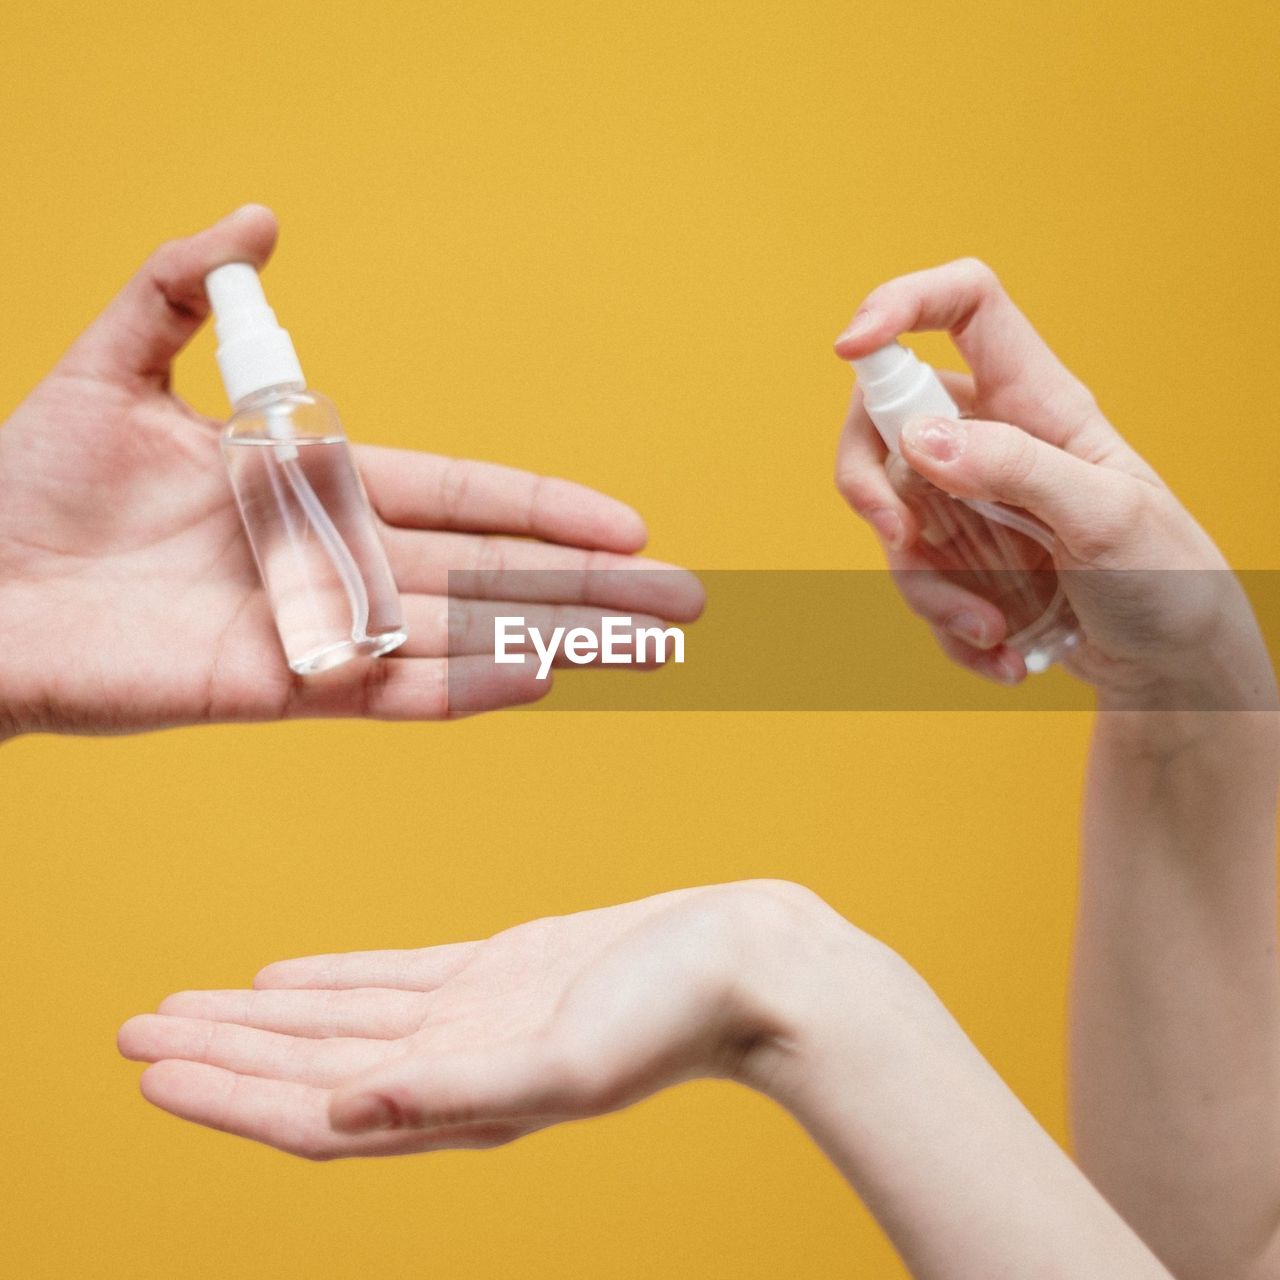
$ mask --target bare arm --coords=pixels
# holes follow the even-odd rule
[[[1277,775],[1280,770],[1280,726],[1276,712],[1103,710],[1097,719],[1087,784],[1071,1039],[1074,1130],[1080,1158],[1101,1189],[1180,1278],[1226,1280],[1280,1276],[1275,1230],[1280,1219],[1280,985],[1277,981],[1275,884]]]
[[[703,1075],[733,1078],[781,1102],[804,1124],[872,1209],[918,1280],[1168,1280],[1168,1273],[1000,1081],[924,982],[901,960],[797,885],[756,882],[682,891],[606,909],[533,922],[476,944],[287,961],[262,971],[252,992],[184,992],[123,1027],[120,1046],[128,1056],[154,1062],[142,1078],[147,1098],[180,1116],[317,1158],[401,1154],[449,1147],[498,1145],[550,1124],[613,1111],[674,1083]]]
[[[987,268],[967,260],[889,282],[869,294],[836,351],[855,359],[906,330],[949,330],[974,376],[952,380],[952,392],[976,421],[906,425],[901,446],[911,468],[953,496],[1010,503],[1039,517],[1056,535],[1054,562],[1086,638],[1066,665],[1097,689],[1100,710],[1089,774],[1073,1018],[1071,1108],[1082,1168],[1173,1271],[1187,1280],[1238,1280],[1280,1276],[1280,1001],[1275,962],[1275,804],[1280,734],[1273,672],[1240,585],[1215,546],[1151,468],[1121,439],[1084,386],[1059,363]],[[900,568],[907,601],[931,623],[948,655],[976,672],[1017,681],[1023,664],[1004,644],[1007,622],[992,605],[935,575],[928,548],[885,471],[885,453],[855,391],[837,469],[845,497],[883,536],[891,567]],[[932,446],[942,428],[956,443],[942,453]]]
[[[843,963],[823,962],[821,979],[810,970],[802,996],[800,979],[793,982],[795,1010],[780,1049],[769,1050],[757,1065],[764,1090],[788,1108],[838,1167],[882,1225],[916,1280],[972,1280],[1167,1277],[1168,1272],[1020,1103],[918,976],[895,956],[871,961],[853,954]],[[875,978],[874,1021],[837,993],[867,980],[868,972]]]

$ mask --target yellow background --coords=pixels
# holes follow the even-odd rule
[[[828,477],[848,379],[828,346],[864,291],[884,277],[969,252],[982,255],[1239,565],[1274,566],[1277,549],[1277,18],[1271,3],[1119,4],[598,3],[131,3],[6,5],[0,20],[0,116],[7,122],[0,220],[0,407],[11,408],[153,245],[252,199],[275,206],[285,230],[267,285],[315,384],[334,396],[356,438],[509,462],[590,482],[632,501],[650,520],[653,553],[700,568],[873,566],[877,549],[836,499]],[[801,880],[906,954],[932,981],[1000,1071],[1056,1135],[1063,1133],[1062,1028],[1079,783],[1087,724],[1081,715],[813,715],[507,714],[447,727],[335,723],[194,730],[112,741],[22,739],[2,749],[0,1261],[4,1275],[38,1277],[750,1277],[902,1274],[874,1225],[790,1120],[747,1092],[709,1083],[679,1089],[626,1114],[537,1136],[504,1151],[317,1167],[174,1120],[145,1106],[112,1041],[118,1021],[182,986],[242,985],[265,960],[322,949],[425,944],[686,884],[769,874]],[[207,332],[178,366],[178,384],[204,410],[222,411]]]

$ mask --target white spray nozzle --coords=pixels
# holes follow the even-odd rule
[[[894,342],[852,362],[860,381],[865,385],[891,378],[917,361],[913,354],[896,342]]]
[[[214,269],[205,278],[206,291],[214,314],[218,338],[217,361],[229,399],[234,406],[246,397],[267,387],[304,382],[302,371],[289,334],[279,326],[274,313],[268,304],[257,271],[248,263],[229,263]]]
[[[909,350],[895,342],[851,362],[861,386],[866,410],[888,448],[895,451],[902,427],[910,418],[926,415],[957,417],[959,410],[934,370]]]

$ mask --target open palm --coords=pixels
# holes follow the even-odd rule
[[[158,1013],[134,1017],[119,1032],[122,1053],[152,1063],[141,1083],[148,1100],[179,1116],[311,1158],[398,1154],[448,1147],[497,1145],[550,1124],[616,1109],[681,1079],[734,1072],[750,1037],[732,995],[743,920],[743,898],[774,893],[766,887],[739,885],[676,891],[629,904],[526,923],[479,943],[313,957],[273,964],[259,974],[252,990],[188,991],[165,999]]]
[[[592,574],[596,597],[569,586],[586,569],[658,567],[629,556],[645,542],[644,524],[626,505],[580,486],[495,466],[389,449],[359,448],[355,454],[376,510],[403,601],[410,639],[396,656],[312,681],[299,680],[286,666],[219,454],[219,425],[192,410],[170,390],[170,362],[206,317],[203,275],[225,260],[266,261],[277,229],[270,211],[250,205],[201,234],[162,246],[0,430],[0,732],[39,729],[109,732],[215,720],[266,719],[302,714],[351,714],[398,718],[442,718],[532,700],[547,688],[522,666],[497,666],[480,655],[483,626],[459,627],[455,608],[451,646],[447,571],[481,569],[478,582],[501,580],[491,569],[550,569],[541,606],[587,603],[586,612],[623,608],[672,618],[697,614],[701,592],[686,574]],[[477,623],[500,609],[478,600],[467,605]]]

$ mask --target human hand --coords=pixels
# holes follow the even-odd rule
[[[861,357],[908,331],[949,331],[973,375],[941,374],[967,421],[924,419],[908,424],[901,437],[902,456],[917,474],[951,495],[1023,508],[1049,527],[1057,543],[1052,559],[1086,638],[1063,665],[1098,688],[1104,705],[1137,706],[1204,696],[1215,705],[1224,696],[1251,707],[1272,696],[1270,666],[1248,603],[1217,547],[1157,476],[1107,421],[1090,392],[1055,357],[986,266],[970,258],[896,279],[869,293],[835,348],[844,360]],[[836,482],[845,499],[876,528],[907,604],[930,624],[947,654],[966,667],[1010,684],[1027,672],[1021,656],[1003,644],[1009,629],[1001,610],[948,574],[947,555],[922,541],[919,523],[886,472],[887,454],[855,388],[839,449]]]
[[[804,960],[809,1003],[826,988],[814,950],[862,955],[884,951],[802,888],[774,882],[751,882],[667,893],[634,903],[522,924],[481,942],[291,960],[266,967],[247,991],[188,991],[167,998],[158,1011],[126,1022],[118,1038],[124,1056],[154,1063],[141,1078],[147,1099],[179,1116],[312,1158],[392,1154],[503,1143],[550,1124],[615,1110],[676,1082],[704,1075],[763,1080],[791,1014],[780,994],[784,980]]]
[[[496,1146],[550,1125],[616,1110],[669,1085],[700,1076],[730,1077],[787,1106],[849,1179],[919,1280],[977,1280],[1003,1274],[1169,1279],[1165,1272],[1000,1081],[924,982],[905,963],[796,884],[758,881],[673,892],[630,904],[524,924],[480,943],[289,960],[261,971],[252,991],[185,991],[123,1026],[118,1041],[125,1056],[152,1063],[141,1077],[145,1097],[176,1115],[314,1159]]]
[[[394,719],[440,719],[531,701],[547,690],[528,665],[495,665],[491,658],[492,616],[513,610],[489,596],[510,580],[544,583],[546,593],[515,608],[537,626],[557,611],[572,625],[586,625],[610,610],[688,621],[701,608],[701,588],[684,572],[584,573],[588,570],[667,568],[632,556],[646,541],[643,521],[626,505],[576,484],[491,465],[366,445],[355,450],[403,600],[410,639],[393,656],[340,669],[322,679],[299,679],[287,669],[219,453],[220,425],[193,411],[171,388],[171,363],[208,314],[202,279],[213,267],[232,260],[263,266],[277,239],[276,219],[264,207],[247,206],[210,228],[160,247],[0,429],[0,737],[26,731],[117,732],[193,723],[309,715],[360,715]],[[454,604],[452,645],[447,576],[450,570],[476,570],[477,598]],[[544,575],[499,573],[503,570],[558,570]]]

